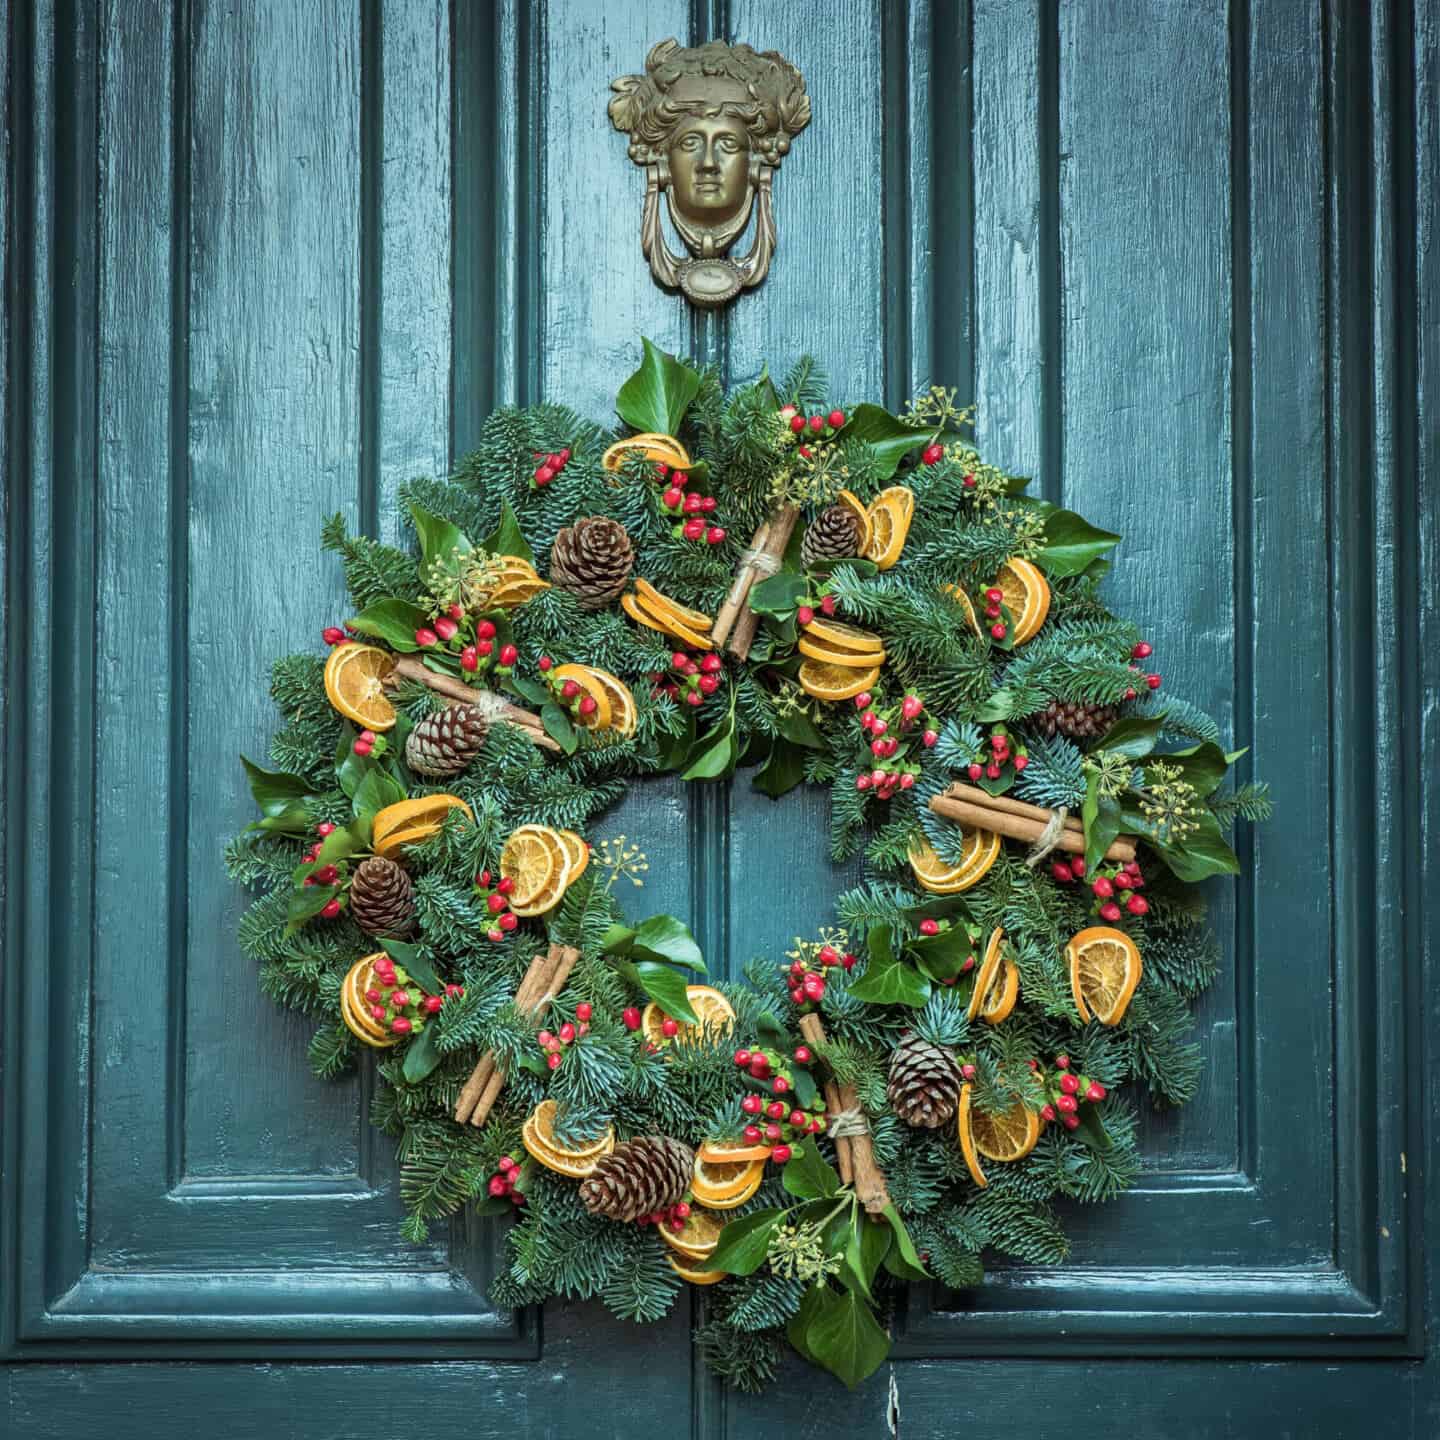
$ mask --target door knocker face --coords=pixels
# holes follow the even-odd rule
[[[696,306],[717,307],[764,280],[776,240],[771,194],[772,177],[795,136],[810,120],[810,103],[800,72],[776,52],[757,52],[749,46],[714,43],[683,49],[671,38],[651,49],[644,74],[624,76],[613,82],[609,113],[616,128],[630,135],[629,157],[646,171],[647,183],[642,226],[642,247],[656,281],[667,288],[679,288]],[[726,253],[748,226],[753,214],[756,226],[750,252],[738,261]],[[688,254],[674,254],[661,223],[662,193],[670,219]]]

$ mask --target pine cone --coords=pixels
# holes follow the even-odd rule
[[[424,719],[411,732],[405,746],[406,764],[416,773],[434,777],[454,776],[464,770],[482,748],[488,731],[488,720],[479,706],[463,704],[448,706]]]
[[[934,1130],[948,1123],[956,1113],[960,1081],[952,1049],[929,1042],[913,1031],[906,1031],[891,1058],[887,1093],[891,1104],[897,1114],[907,1125]]]
[[[601,609],[619,596],[627,584],[634,562],[634,554],[629,535],[624,526],[615,520],[603,517],[580,518],[557,534],[551,553],[550,574],[553,583],[577,596],[583,608],[590,610]]]
[[[1115,707],[1077,702],[1053,701],[1043,710],[1030,717],[1030,721],[1041,729],[1051,739],[1059,732],[1070,738],[1082,740],[1097,739],[1105,733],[1115,721],[1117,714]]]
[[[802,566],[808,567],[820,562],[852,558],[858,554],[859,530],[855,515],[843,504],[834,504],[821,511],[807,527],[802,538],[801,553]]]
[[[415,927],[416,909],[410,877],[403,867],[389,858],[374,856],[362,861],[355,870],[350,887],[350,912],[357,925],[368,934],[380,938],[405,939]]]
[[[622,1143],[599,1161],[594,1172],[579,1185],[580,1197],[588,1212],[620,1221],[630,1221],[680,1202],[692,1182],[694,1151],[677,1139],[661,1136],[647,1136]]]

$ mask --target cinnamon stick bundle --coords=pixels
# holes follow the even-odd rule
[[[563,988],[580,954],[575,948],[552,944],[546,954],[534,957],[517,990],[514,1003],[522,1013],[533,1014],[548,1004]],[[477,1064],[458,1097],[454,1116],[457,1123],[483,1126],[502,1090],[506,1077],[493,1051],[488,1051]]]
[[[397,658],[383,682],[387,689],[395,689],[401,680],[410,680],[423,684],[452,704],[465,704],[479,707],[488,719],[505,721],[514,725],[533,743],[556,752],[560,751],[560,745],[547,734],[539,717],[490,690],[466,684],[463,680],[431,670],[419,660],[409,655]]]
[[[852,1185],[867,1213],[874,1215],[883,1212],[890,1202],[884,1176],[875,1159],[869,1131],[856,1135],[836,1136],[834,1140],[842,1181]],[[860,1110],[855,1086],[838,1084],[831,1078],[823,1087],[830,1116],[849,1110]],[[809,1012],[800,1019],[800,1031],[818,1054],[828,1041],[819,1013]]]
[[[760,617],[746,604],[751,588],[762,575],[774,574],[788,546],[799,516],[798,507],[781,503],[756,531],[749,548],[755,557],[739,565],[730,591],[712,628],[711,641],[718,647],[729,641],[727,648],[731,654],[742,660],[747,658]]]
[[[991,796],[981,788],[955,782],[943,793],[931,798],[929,805],[933,812],[956,823],[990,830],[1006,837],[1034,844],[1040,840],[1050,824],[1054,812],[1003,796]],[[1068,817],[1056,841],[1056,847],[1072,854],[1083,854],[1085,849],[1083,825],[1072,817]],[[1105,852],[1105,859],[1128,863],[1136,858],[1136,847],[1132,840],[1117,838]]]

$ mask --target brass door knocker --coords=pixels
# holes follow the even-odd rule
[[[615,79],[608,114],[617,129],[629,135],[629,157],[647,172],[641,232],[642,248],[656,281],[668,289],[679,288],[693,304],[706,308],[725,305],[743,290],[758,285],[767,274],[776,243],[772,196],[772,179],[795,136],[810,122],[810,102],[800,71],[776,52],[716,41],[684,49],[672,37],[652,47],[643,72]],[[674,254],[661,226],[662,192],[671,221],[689,254]],[[733,261],[727,254],[754,217],[752,246],[744,257]]]

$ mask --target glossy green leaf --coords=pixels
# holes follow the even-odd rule
[[[795,1147],[791,1158],[782,1168],[782,1182],[786,1191],[802,1200],[827,1198],[836,1194],[841,1188],[840,1176],[823,1157],[813,1139]]]
[[[890,1344],[889,1337],[879,1325],[870,1306],[862,1296],[852,1291],[837,1294],[827,1289],[806,1329],[806,1341],[813,1359],[853,1389],[875,1371],[888,1355]]]
[[[387,772],[377,766],[365,775],[352,798],[352,807],[357,821],[368,831],[376,814],[387,806],[401,802],[406,798],[406,791]]]
[[[1162,730],[1165,717],[1163,713],[1152,717],[1130,717],[1117,721],[1097,744],[1095,748],[1099,750],[1107,750],[1138,760],[1151,754]]]
[[[287,911],[287,930],[293,930],[318,915],[327,903],[339,894],[339,885],[324,885],[316,884],[308,886],[298,885],[290,895]]]
[[[415,639],[416,631],[430,624],[429,615],[420,607],[406,600],[392,597],[371,604],[349,622],[356,632],[382,641],[394,651],[411,654],[420,648]]]
[[[801,748],[782,737],[769,742],[766,759],[753,777],[752,784],[755,789],[773,799],[778,799],[802,783],[804,776],[804,754]]]
[[[495,555],[516,556],[534,565],[534,554],[519,525],[510,503],[506,500],[502,502],[501,515],[496,527],[483,542],[483,549]]]
[[[674,915],[660,914],[646,918],[635,930],[629,948],[630,955],[681,966],[702,974],[706,973],[706,967],[701,950],[688,926]]]
[[[1213,742],[1205,741],[1185,750],[1151,758],[1179,768],[1183,779],[1193,786],[1198,797],[1205,798],[1212,794],[1223,781],[1231,764],[1246,752],[1242,750],[1229,755]]]
[[[432,514],[419,505],[412,503],[409,510],[420,543],[422,571],[427,571],[432,564],[448,562],[455,553],[468,554],[473,548],[469,540],[453,522]]]
[[[700,389],[701,372],[656,347],[648,338],[642,338],[643,355],[640,367],[621,385],[616,401],[616,411],[625,423],[637,432],[656,432],[677,436],[686,412]]]
[[[808,592],[809,584],[803,575],[781,572],[753,585],[750,590],[747,603],[759,615],[784,620],[794,615],[801,600]]]
[[[574,754],[578,746],[578,736],[569,716],[559,704],[552,700],[547,700],[542,706],[539,713],[542,725],[546,733],[560,745],[566,755]]]
[[[871,1003],[886,1005],[901,1004],[915,1008],[922,1007],[931,996],[931,982],[913,966],[893,958],[878,958],[872,955],[862,976],[849,987],[852,997]]]
[[[1074,512],[1066,509],[1053,509],[1047,514],[1043,534],[1043,547],[1036,556],[1036,563],[1050,575],[1057,578],[1082,574],[1092,564],[1120,542],[1121,536],[1097,528]]]
[[[617,958],[614,962],[617,969],[638,988],[659,1005],[664,1014],[688,1024],[698,1025],[700,1020],[688,1001],[686,980],[678,971],[666,963],[650,960],[635,961]]]
[[[892,1202],[887,1203],[882,1213],[888,1222],[895,1237],[896,1249],[905,1262],[922,1276],[928,1275],[896,1205]]]
[[[1149,840],[1173,874],[1182,881],[1194,883],[1215,875],[1238,874],[1240,868],[1238,858],[1224,836],[1214,815],[1205,811],[1198,817],[1196,829],[1178,841]]]
[[[754,1212],[740,1219],[731,1221],[724,1226],[714,1251],[706,1263],[707,1267],[736,1275],[750,1275],[764,1263],[774,1231],[789,1213],[783,1209],[768,1209]]]
[[[927,446],[934,438],[936,431],[908,426],[878,405],[863,403],[856,407],[839,434],[838,439],[862,441],[874,451],[880,479],[887,480],[892,477],[903,459],[913,450]]]
[[[380,939],[378,943],[397,965],[404,969],[410,978],[429,995],[444,995],[444,984],[416,945],[392,939]]]
[[[443,1058],[438,1045],[438,1026],[431,1020],[410,1043],[406,1050],[403,1066],[404,1077],[410,1084],[418,1084],[430,1075]]]
[[[241,762],[245,769],[252,796],[263,814],[268,817],[277,817],[314,793],[314,787],[304,777],[286,772],[267,770],[241,755]]]
[[[721,778],[732,772],[737,762],[737,755],[734,737],[733,715],[699,738],[681,778],[686,780],[715,779]]]

